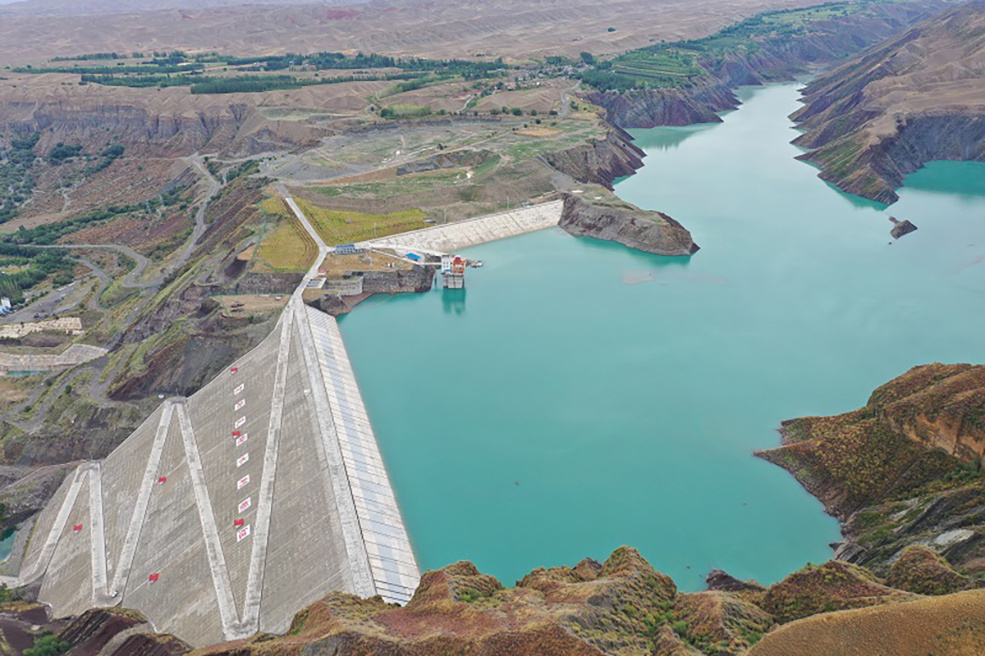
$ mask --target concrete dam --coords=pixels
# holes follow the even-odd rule
[[[335,318],[302,303],[302,293],[331,251],[290,197],[284,199],[319,247],[319,255],[288,303],[271,334],[191,397],[167,399],[104,461],[83,463],[67,478],[35,520],[17,577],[0,577],[0,582],[12,588],[40,581],[39,600],[51,606],[53,617],[77,615],[92,607],[117,605],[141,611],[159,631],[173,634],[197,647],[250,636],[257,632],[285,633],[298,610],[335,590],[366,597],[378,594],[389,602],[404,603],[413,595],[421,575]],[[549,204],[404,235],[398,241],[419,244],[477,243],[558,224],[560,203]]]
[[[248,636],[258,631],[285,632],[298,609],[336,590],[403,603],[414,593],[420,574],[334,318],[292,300],[271,335],[189,399],[168,399],[103,462],[86,463],[70,474],[36,521],[19,580],[6,584],[23,584],[43,574],[39,600],[51,605],[54,616],[76,615],[94,606],[120,605],[142,611],[159,631],[172,633],[197,646]]]

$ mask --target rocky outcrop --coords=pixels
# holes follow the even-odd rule
[[[60,465],[51,465],[38,468],[26,475],[0,489],[0,504],[3,508],[2,530],[15,526],[41,510],[64,480],[66,473],[72,470],[78,464],[73,462]]]
[[[708,574],[705,579],[708,589],[712,591],[733,592],[752,592],[754,593],[765,592],[766,588],[758,583],[751,581],[745,581],[738,579],[719,569],[712,569]]]
[[[862,508],[913,492],[929,482],[961,470],[963,463],[979,468],[985,457],[985,366],[933,364],[919,367],[877,389],[863,409],[833,417],[807,417],[785,422],[781,430],[784,446],[756,454],[789,470],[838,517],[845,518]]]
[[[894,239],[898,239],[919,229],[913,223],[908,220],[900,221],[892,217],[889,218],[893,224],[893,228],[891,230],[891,235]]]
[[[76,656],[172,656],[188,653],[191,649],[189,645],[171,635],[155,634],[152,626],[140,612],[122,608],[100,608],[90,610],[75,619],[59,634],[59,638],[68,644],[70,653]]]
[[[672,631],[668,621],[671,615],[654,616],[672,609],[677,592],[672,580],[656,571],[633,549],[622,547],[601,564],[584,561],[577,566],[535,570],[510,589],[504,589],[494,578],[480,573],[471,563],[457,563],[443,569],[425,573],[412,600],[404,607],[389,606],[377,597],[366,600],[335,592],[297,614],[288,636],[272,641],[265,637],[204,649],[203,654],[221,654],[324,653],[409,655],[454,654],[491,655],[506,654],[570,654],[588,656],[616,653],[650,653],[653,635],[682,654],[700,654]]]
[[[699,248],[693,241],[689,232],[679,223],[663,213],[641,210],[631,205],[615,200],[610,204],[594,204],[573,195],[566,195],[559,226],[571,234],[578,236],[586,236],[620,243],[634,249],[656,254],[674,256],[686,256],[695,253]]]
[[[818,566],[809,565],[769,588],[763,600],[763,606],[780,624],[825,612],[893,603],[917,599],[916,595],[889,588],[878,581],[871,573],[860,567],[839,561],[833,560]]]
[[[762,608],[739,596],[723,592],[708,591],[704,592],[678,594],[675,603],[675,616],[687,626],[683,632],[689,644],[697,645],[703,653],[742,653],[776,624],[774,618]]]
[[[643,166],[644,152],[631,143],[633,138],[621,129],[611,128],[604,139],[596,140],[568,149],[544,154],[542,158],[551,166],[579,182],[599,184],[611,190],[616,179],[623,176],[631,175]]]
[[[922,545],[915,545],[906,548],[888,570],[887,584],[898,589],[925,595],[942,595],[957,592],[970,586],[970,580],[956,571],[934,550]]]
[[[985,44],[979,36],[985,25],[985,3],[979,0],[961,6],[922,23],[811,82],[804,90],[805,105],[792,116],[806,130],[794,143],[813,150],[800,157],[821,167],[821,177],[846,191],[888,204],[898,199],[895,189],[902,184],[905,176],[933,160],[985,161]]]
[[[86,144],[89,150],[95,151],[111,142],[125,145],[129,152],[141,152],[149,156],[183,156],[198,152],[221,152],[229,156],[244,157],[279,148],[289,148],[304,144],[313,145],[325,131],[306,124],[288,124],[267,120],[254,106],[234,97],[206,98],[190,96],[183,90],[165,90],[168,102],[126,89],[101,90],[83,94],[71,101],[52,102],[50,98],[25,94],[16,98],[0,99],[0,125],[16,133],[43,132],[37,151],[45,152],[58,142]]]

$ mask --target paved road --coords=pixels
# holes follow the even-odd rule
[[[67,286],[54,290],[27,306],[2,318],[2,323],[19,323],[32,321],[49,317],[55,313],[59,306],[74,290],[79,282],[75,282]]]
[[[172,270],[179,268],[188,260],[200,238],[206,230],[205,213],[212,199],[222,187],[222,183],[215,179],[204,164],[203,156],[197,154],[188,158],[206,181],[208,186],[207,195],[200,204],[195,216],[195,224],[192,234],[181,255],[173,266]]]

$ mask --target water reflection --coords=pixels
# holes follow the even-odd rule
[[[634,145],[651,152],[656,150],[665,151],[678,148],[688,139],[716,127],[719,123],[707,123],[681,127],[669,127],[656,131],[634,131]]]
[[[905,179],[905,185],[908,189],[940,194],[948,194],[967,199],[985,197],[985,163],[973,162],[937,161],[930,163],[915,173],[908,175]]]
[[[443,309],[446,314],[462,315],[465,311],[466,289],[442,289],[442,305]]]

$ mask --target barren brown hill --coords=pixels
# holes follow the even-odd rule
[[[90,16],[80,19],[63,3],[53,15],[31,13],[32,2],[0,10],[0,64],[20,64],[88,52],[159,50],[174,48],[217,50],[235,54],[273,54],[357,50],[397,55],[460,57],[485,54],[514,58],[541,57],[552,54],[577,55],[581,50],[607,54],[645,45],[652,40],[689,38],[706,35],[734,21],[769,9],[817,4],[815,0],[622,0],[605,4],[592,0],[504,0],[490,3],[479,0],[389,0],[364,4],[335,5],[298,3],[291,6],[260,5],[171,9]]]
[[[921,24],[810,83],[805,90],[806,106],[793,115],[807,131],[795,143],[813,150],[803,157],[822,167],[821,177],[852,193],[884,202],[894,202],[898,197],[893,189],[901,185],[905,175],[936,159],[985,161],[985,2],[976,0]]]
[[[985,653],[985,591],[977,590],[936,598],[925,599],[894,605],[822,614],[788,624],[767,635],[748,652],[749,656],[880,656],[925,656],[932,654],[955,656],[975,656]]]

